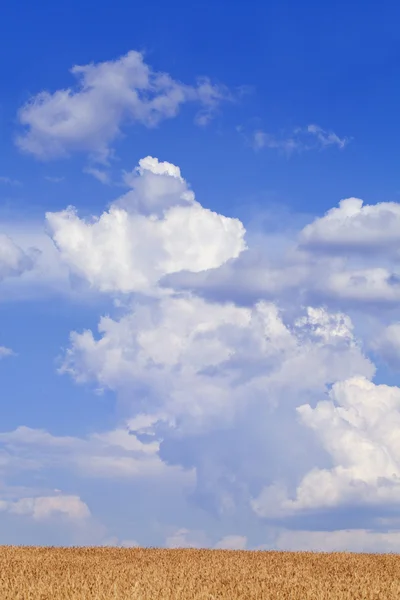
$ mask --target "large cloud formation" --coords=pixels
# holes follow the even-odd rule
[[[83,220],[74,209],[47,214],[47,227],[65,267],[98,291],[116,300],[116,313],[101,317],[97,330],[73,331],[60,363],[60,372],[69,375],[78,384],[92,386],[97,393],[112,392],[118,404],[118,424],[103,432],[80,437],[59,436],[24,426],[0,435],[4,450],[3,475],[47,469],[55,486],[61,470],[84,486],[83,481],[110,482],[135,494],[135,509],[141,513],[128,537],[137,543],[164,542],[168,545],[208,545],[216,547],[260,547],[333,549],[399,548],[397,505],[400,495],[400,453],[397,434],[400,416],[400,388],[374,382],[376,368],[367,352],[371,348],[396,367],[398,320],[396,313],[396,230],[385,225],[397,215],[397,204],[363,205],[360,200],[348,199],[286,240],[275,253],[266,239],[261,239],[261,250],[246,246],[243,223],[201,207],[177,166],[146,156],[133,172],[124,174],[129,190],[98,217]],[[98,496],[78,493],[95,513],[101,512]],[[116,521],[108,539],[126,539],[121,524]],[[151,527],[151,508],[159,511],[155,532]],[[393,307],[392,313],[375,311],[384,302]],[[154,504],[161,495],[166,500],[156,509]]]

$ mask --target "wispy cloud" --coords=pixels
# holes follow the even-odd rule
[[[300,134],[309,134],[315,137],[321,146],[321,147],[325,147],[335,145],[341,149],[345,147],[351,140],[351,138],[347,137],[340,138],[337,134],[331,131],[327,131],[315,124],[307,125],[307,128],[302,130],[301,129],[297,130]]]
[[[0,176],[0,184],[10,185],[15,186],[22,186],[22,182],[18,180],[5,176]]]
[[[65,177],[59,177],[49,176],[45,176],[45,180],[46,180],[52,183],[60,183],[64,181],[65,179]]]
[[[236,129],[245,137],[247,143],[257,152],[265,148],[279,151],[287,155],[290,155],[295,152],[299,152],[314,150],[321,150],[331,146],[335,146],[341,150],[353,139],[349,137],[340,137],[332,131],[325,130],[321,127],[315,124],[311,124],[305,127],[297,127],[290,132],[279,135],[268,133],[262,129],[258,129],[249,134],[245,133],[244,127],[240,126]]]
[[[103,170],[93,167],[87,167],[82,171],[85,173],[92,176],[96,179],[101,183],[105,185],[109,185],[111,181],[109,173]]]

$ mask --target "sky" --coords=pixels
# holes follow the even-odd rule
[[[0,420],[0,544],[141,546],[377,552],[400,552],[400,188],[397,152],[400,92],[400,7],[390,2],[356,4],[283,1],[258,2],[168,3],[136,4],[123,1],[34,5],[24,1],[2,7],[0,22]]]

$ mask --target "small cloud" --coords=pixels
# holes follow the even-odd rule
[[[254,150],[260,150],[264,148],[276,149],[282,151],[286,154],[290,154],[295,151],[301,149],[301,143],[293,137],[288,137],[283,139],[279,139],[276,137],[261,130],[257,130],[252,134],[251,144]]]
[[[13,179],[9,177],[5,176],[0,176],[0,184],[2,184],[14,186],[22,186],[22,182],[18,181],[20,180]]]
[[[92,176],[96,179],[101,183],[105,185],[109,185],[110,183],[110,178],[109,173],[108,173],[97,168],[92,167],[88,167],[83,170],[84,174],[85,173]]]
[[[308,133],[315,136],[318,141],[322,147],[326,147],[331,145],[335,145],[341,149],[345,147],[351,140],[351,138],[347,137],[340,138],[338,135],[331,131],[327,131],[318,126],[313,124],[307,126],[306,131]],[[305,133],[304,129],[302,133]]]
[[[9,348],[2,346],[0,346],[0,359],[10,356],[15,356],[15,355],[14,351]]]
[[[63,515],[69,519],[81,521],[91,516],[88,506],[81,500],[79,496],[71,495],[67,495],[59,496],[53,496],[30,498],[22,498],[13,502],[3,502],[1,509],[13,514],[22,515],[27,515],[35,520],[40,521],[45,520],[55,515]]]
[[[45,176],[45,179],[50,182],[53,183],[60,183],[64,181],[65,179],[65,177],[59,177]]]
[[[168,119],[176,117],[183,105],[190,103],[200,107],[195,120],[198,125],[205,125],[216,113],[221,103],[233,100],[232,95],[225,86],[213,84],[207,77],[200,78],[192,85],[181,83],[166,73],[153,70],[145,61],[142,52],[131,51],[115,60],[73,66],[70,72],[74,78],[75,85],[66,89],[59,89],[53,92],[43,91],[30,98],[18,111],[18,120],[23,128],[14,141],[21,150],[43,160],[67,156],[72,152],[86,152],[99,162],[106,164],[113,155],[112,144],[130,124],[139,124],[151,128]]]
[[[261,129],[257,129],[249,135],[245,134],[243,126],[237,126],[236,130],[245,137],[247,144],[251,146],[255,151],[259,151],[265,148],[277,150],[287,155],[291,155],[294,152],[301,152],[311,150],[319,150],[324,149],[330,146],[335,146],[342,150],[353,138],[345,137],[341,138],[334,132],[325,130],[317,125],[312,124],[305,127],[298,127],[288,134],[280,135],[271,134]]]

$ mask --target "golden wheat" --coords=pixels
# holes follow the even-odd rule
[[[199,599],[208,600],[308,600],[370,600],[375,599],[400,600],[400,556],[342,553],[327,554],[306,552],[248,551],[177,549],[57,548],[2,546],[0,550],[0,600],[189,600]]]

